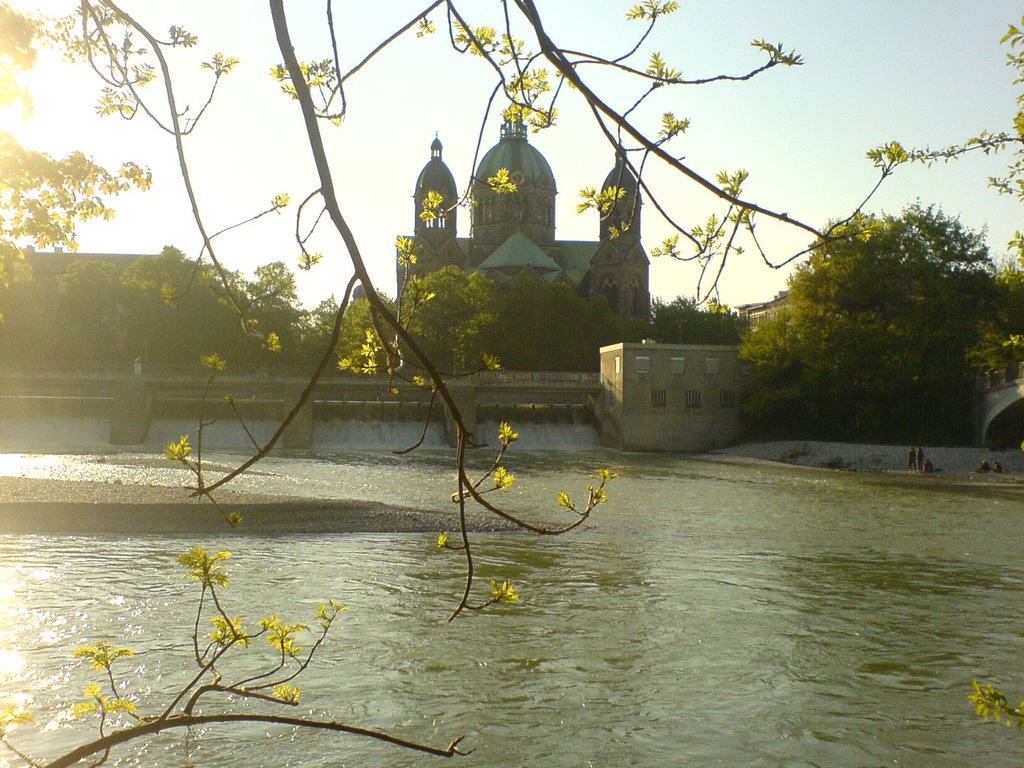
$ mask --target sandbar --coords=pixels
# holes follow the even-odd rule
[[[233,492],[218,493],[218,500],[224,510],[241,514],[244,522],[232,529],[218,510],[207,501],[193,498],[185,488],[0,476],[0,534],[34,534],[167,535],[201,533],[271,535],[301,533],[402,533],[455,531],[459,526],[455,504],[450,511],[423,510],[370,501],[273,496]],[[478,514],[469,517],[469,529],[476,531],[508,530],[511,526],[504,521]]]

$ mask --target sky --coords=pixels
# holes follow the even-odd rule
[[[811,0],[720,0],[682,3],[679,11],[662,19],[635,62],[641,70],[655,49],[687,77],[746,72],[764,61],[749,43],[759,37],[798,51],[806,63],[796,68],[776,68],[748,82],[662,89],[636,116],[637,124],[656,133],[663,111],[691,119],[691,128],[668,147],[701,175],[746,169],[745,198],[818,227],[848,214],[872,190],[878,174],[864,155],[869,148],[894,139],[909,147],[943,146],[989,130],[1010,129],[1018,91],[999,40],[1010,23],[1019,22],[1020,4],[1006,0],[863,0],[827,3]],[[248,273],[271,260],[297,265],[294,212],[317,183],[296,106],[268,76],[279,60],[266,4],[248,0],[155,2],[122,0],[121,6],[157,31],[177,23],[200,36],[196,52],[172,57],[179,102],[195,113],[206,97],[201,61],[220,50],[241,60],[184,146],[210,231],[225,229],[264,209],[275,195],[289,193],[293,207],[218,239],[218,254],[229,267]],[[481,155],[498,140],[500,104],[484,117],[494,78],[483,61],[452,52],[441,16],[436,34],[421,39],[408,35],[371,62],[347,84],[348,116],[341,127],[322,126],[342,204],[377,288],[395,293],[394,236],[411,233],[414,223],[413,188],[436,135],[458,184],[468,185],[482,129]],[[28,80],[35,106],[29,119],[9,110],[0,120],[25,146],[57,156],[80,148],[104,166],[132,160],[153,170],[154,188],[114,199],[115,220],[81,225],[77,238],[82,252],[156,253],[169,244],[195,256],[201,243],[185,196],[171,137],[141,117],[131,121],[94,115],[98,84],[87,70],[68,67],[45,51]],[[985,231],[993,257],[1000,259],[1020,222],[1021,204],[990,191],[985,181],[1005,169],[1009,154],[899,169],[867,206],[871,212],[897,214],[908,204],[936,205],[974,230]],[[576,93],[563,93],[557,127],[529,137],[550,163],[558,185],[557,238],[597,239],[597,214],[575,214],[579,188],[599,185],[613,166],[614,154]],[[565,48],[615,56],[627,51],[642,27],[624,19],[630,1],[542,0],[538,3],[550,36]],[[352,65],[425,6],[426,0],[394,0],[386,4],[334,3],[343,69]],[[774,270],[750,249],[724,266],[718,298],[732,306],[770,299],[784,287],[794,265]],[[679,175],[651,167],[647,179],[664,205],[684,224],[697,224],[721,208]],[[351,271],[336,236],[316,239],[325,260],[309,273],[298,273],[300,296],[308,306],[342,292]],[[329,57],[323,2],[290,0],[289,21],[301,60]],[[651,292],[663,300],[696,295],[699,277],[693,267],[662,258],[651,260]],[[808,233],[763,222],[759,231],[773,261],[782,262],[808,244]],[[608,103],[625,109],[641,91],[626,79],[589,68],[585,73]],[[648,252],[673,231],[648,201],[641,226]],[[459,3],[473,26],[502,24],[497,1]],[[15,7],[58,15],[75,4],[64,0],[14,0]],[[469,236],[469,210],[459,211],[459,235]],[[160,106],[160,86],[150,86],[147,96]]]

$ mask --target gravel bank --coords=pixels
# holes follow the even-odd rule
[[[764,461],[799,466],[867,472],[908,474],[907,454],[909,446],[875,445],[811,441],[775,441],[739,445],[708,452],[705,456],[715,460]],[[985,448],[971,447],[925,447],[924,456],[934,464],[936,477],[954,479],[960,482],[975,483],[1024,484],[1024,451],[1018,449],[995,452]],[[1002,473],[977,471],[985,460],[991,466],[997,460],[1003,469]]]
[[[151,486],[123,485],[99,482],[0,477],[0,533],[77,534],[163,534],[224,533],[253,534],[387,532],[437,532],[454,530],[459,526],[455,504],[450,512],[437,512],[363,501],[266,496],[226,492],[217,494],[224,510],[241,513],[244,524],[232,530],[212,504],[191,498],[185,489]],[[469,519],[471,529],[478,531],[509,530],[511,526],[498,519],[478,515]]]

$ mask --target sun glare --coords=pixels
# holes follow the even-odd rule
[[[0,568],[0,613],[6,625],[11,617],[13,611],[17,611],[17,604],[16,585],[18,581],[18,570],[11,568]],[[26,666],[26,661],[18,652],[8,649],[0,648],[0,684],[6,679],[22,672]]]
[[[26,454],[10,453],[12,454],[0,454],[0,477],[17,477],[24,476],[28,467],[30,462]],[[3,585],[0,582],[0,598],[2,598],[2,589]]]
[[[0,679],[17,675],[25,669],[27,663],[23,657],[15,651],[7,650],[0,650]]]
[[[76,138],[82,131],[81,120],[71,124],[67,118],[68,110],[87,106],[84,114],[89,115],[89,103],[85,94],[94,92],[85,88],[85,84],[91,82],[83,73],[64,63],[51,52],[40,52],[31,71],[23,71],[9,58],[0,53],[0,130],[9,134],[24,148],[55,155],[63,155],[75,148]]]

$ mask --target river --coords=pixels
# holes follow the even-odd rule
[[[538,452],[514,455],[508,465],[518,478],[506,500],[522,509],[550,509],[560,488],[579,495],[588,471],[609,464],[621,473],[589,526],[560,539],[501,533],[476,537],[480,577],[513,580],[523,600],[446,624],[462,586],[459,554],[436,550],[431,536],[369,534],[261,537],[226,534],[201,542],[210,549],[231,549],[229,610],[252,618],[278,610],[287,621],[311,621],[314,603],[331,596],[349,606],[304,680],[301,710],[443,746],[459,734],[475,753],[454,763],[492,768],[608,766],[819,766],[833,768],[1020,766],[1024,752],[1024,734],[979,720],[967,700],[974,677],[1005,687],[1013,702],[1024,696],[1024,500],[1017,489],[967,488],[853,474],[594,451]],[[92,674],[69,657],[73,647],[107,638],[137,651],[125,665],[130,690],[143,689],[142,711],[186,674],[197,590],[179,577],[173,555],[198,543],[190,537],[75,537],[5,536],[0,545],[0,682],[41,717],[37,726],[19,729],[34,755],[55,755],[74,735],[55,713],[72,704]],[[441,508],[454,480],[447,452],[430,451],[402,460],[383,452],[296,454],[270,460],[238,487],[263,492],[384,500]],[[203,733],[188,759],[180,737],[161,737],[143,752],[125,747],[111,755],[115,765],[202,766],[425,766],[447,762],[351,737],[223,726]],[[139,454],[0,455],[0,473],[162,484],[180,482],[180,474]]]

